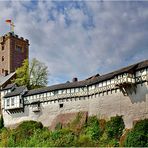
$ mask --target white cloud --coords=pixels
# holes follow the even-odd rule
[[[1,9],[0,18],[1,18],[0,25],[1,29],[0,34],[5,34],[8,30],[8,26],[5,25],[4,20],[10,18],[14,20],[16,26],[15,31],[18,35],[23,36],[30,40],[30,58],[35,57],[48,65],[51,76],[49,77],[50,81],[49,84],[60,81],[66,81],[76,76],[83,79],[96,73],[104,73],[129,64],[142,60],[148,56],[148,51],[146,48],[148,44],[147,40],[148,36],[148,29],[146,23],[148,19],[148,13],[146,8],[144,5],[130,2],[123,3],[123,2],[85,2],[81,3],[81,7],[76,6],[71,2],[66,2],[71,4],[62,3],[66,6],[62,10],[61,5],[57,7],[56,3],[61,3],[63,2],[39,1],[32,5],[30,1],[13,1],[11,2],[0,2],[0,11]],[[79,5],[79,1],[75,2]]]

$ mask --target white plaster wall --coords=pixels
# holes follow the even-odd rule
[[[9,114],[5,111],[3,111],[4,123],[6,127],[14,125],[21,122],[25,120],[33,120],[40,121],[42,122],[44,126],[50,126],[52,122],[57,115],[61,113],[66,113],[84,111],[88,111],[89,116],[93,115],[97,115],[99,118],[103,118],[108,119],[113,116],[119,115],[123,115],[124,123],[125,121],[126,128],[131,128],[133,125],[133,121],[141,119],[148,118],[148,87],[147,83],[143,83],[138,85],[136,91],[137,89],[136,95],[134,92],[130,95],[128,96],[124,96],[120,91],[118,88],[117,92],[113,91],[99,96],[94,95],[89,97],[90,98],[86,97],[79,99],[80,98],[65,99],[61,102],[55,101],[43,103],[41,105],[41,111],[36,113],[33,112],[31,106],[26,106],[25,109],[24,113],[19,113]],[[59,108],[59,103],[63,103],[64,104],[63,108]]]

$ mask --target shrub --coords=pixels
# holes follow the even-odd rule
[[[78,112],[76,115],[75,119],[70,123],[69,122],[68,127],[77,135],[79,135],[82,129],[84,124],[86,121],[85,122],[83,116],[84,118],[84,113],[82,112]]]
[[[62,129],[62,124],[59,122],[58,122],[55,127],[55,130],[59,130]]]
[[[98,140],[100,135],[101,135],[101,130],[99,126],[99,122],[96,116],[91,116],[93,117],[89,117],[87,122],[85,132],[86,130],[86,135],[87,135],[93,140]]]
[[[8,139],[11,131],[9,129],[3,128],[1,131],[0,136],[1,140],[0,138],[0,147],[8,147]]]
[[[124,122],[122,118],[122,116],[118,116],[114,117],[110,117],[112,118],[106,123],[106,130],[105,130],[107,134],[107,136],[111,139],[113,139],[114,138],[119,140],[122,134],[124,127],[125,127]]]
[[[14,128],[14,136],[15,134],[14,138],[16,139],[17,145],[18,146],[23,146],[25,141],[29,139],[37,129],[42,129],[43,127],[42,123],[34,121],[25,121],[19,125],[15,130]]]
[[[76,143],[76,146],[81,147],[89,147],[94,146],[93,142],[88,135],[80,135],[79,138]]]
[[[52,141],[53,139],[54,145],[51,146],[57,146],[64,147],[73,146],[74,144],[75,134],[69,129],[71,128],[62,128],[64,129],[54,131],[53,133],[52,131],[51,137]]]
[[[148,119],[144,119],[146,120],[142,120],[136,123],[134,127],[128,134],[125,140],[124,146],[129,147],[148,147]]]

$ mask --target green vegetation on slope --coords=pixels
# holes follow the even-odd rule
[[[133,128],[128,134],[125,140],[124,146],[129,147],[148,147],[148,119],[146,119],[144,120],[138,121]]]
[[[113,146],[120,146],[120,139],[122,139],[122,137],[124,129],[124,124],[123,120],[121,116],[112,117],[109,121],[106,121],[102,119],[97,119],[97,117],[96,116],[88,117],[86,122],[82,124],[80,124],[82,118],[81,113],[78,113],[78,114],[75,120],[67,125],[65,128],[65,125],[63,128],[61,123],[57,123],[55,131],[51,131],[47,128],[42,126],[42,124],[34,121],[26,121],[21,124],[15,129],[7,129],[1,126],[0,135],[0,146],[3,147],[54,147],[69,147],[74,146],[78,147],[79,146],[86,147],[94,146],[101,147],[106,146],[104,147]],[[123,142],[125,147],[126,146],[136,146],[140,147],[143,146],[148,146],[148,132],[147,134],[148,128],[148,120],[145,119],[138,122],[137,123],[131,131],[127,133],[126,137]],[[0,122],[1,124],[1,119]]]

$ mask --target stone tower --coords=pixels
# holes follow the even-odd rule
[[[18,67],[22,66],[24,59],[28,58],[29,42],[28,40],[23,38],[24,37],[19,37],[13,33],[10,32],[5,35],[1,37],[0,38],[0,75],[2,75],[4,76],[11,73],[12,72],[14,72]]]

